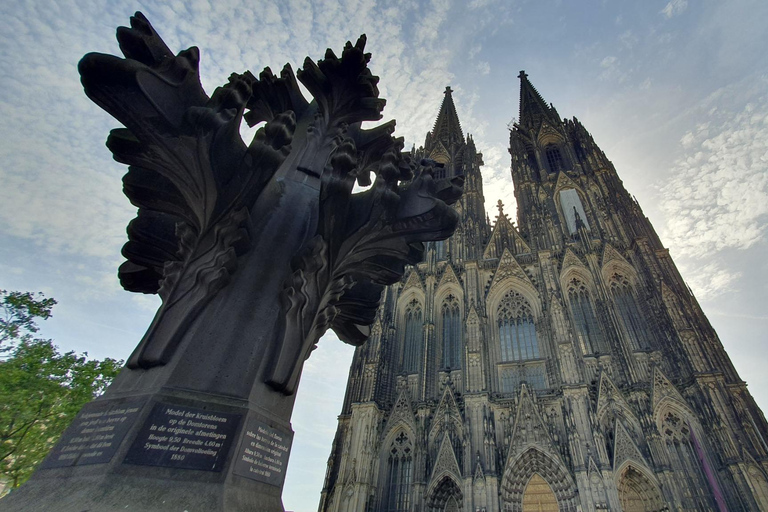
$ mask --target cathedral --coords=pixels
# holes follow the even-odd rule
[[[517,210],[514,222],[499,201],[493,222],[485,212],[481,170],[483,159],[471,136],[463,134],[451,92],[448,87],[433,129],[413,155],[444,164],[439,173],[465,176],[464,196],[455,206],[461,220],[452,238],[428,245],[425,260],[407,271],[402,280],[386,289],[368,342],[356,349],[320,502],[320,512],[648,511],[768,511],[768,424],[732,364],[716,334],[636,200],[626,191],[616,170],[577,118],[562,120],[521,71],[519,121],[511,128],[509,149]]]

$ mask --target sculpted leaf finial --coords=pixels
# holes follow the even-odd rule
[[[273,343],[270,368],[264,380],[285,395],[294,393],[303,361],[326,330],[332,327],[343,341],[358,345],[367,339],[383,286],[401,279],[405,266],[422,260],[425,242],[451,236],[459,218],[450,206],[460,197],[464,178],[435,179],[435,161],[415,162],[403,150],[403,139],[393,137],[394,121],[363,130],[361,122],[379,120],[386,101],[379,97],[378,78],[367,68],[372,56],[365,52],[366,36],[346,44],[339,58],[330,48],[317,64],[308,57],[296,75],[288,64],[277,78],[268,67],[257,76],[248,71],[233,75],[209,97],[199,84],[199,51],[194,47],[174,55],[143,15],[136,12],[129,28],[119,27],[117,36],[124,58],[88,53],[78,65],[87,96],[125,125],[111,132],[107,144],[117,160],[130,166],[124,180],[126,195],[140,210],[129,226],[119,277],[126,290],[160,294],[163,301],[155,319],[127,364],[132,369],[168,364],[198,318],[217,318],[217,312],[228,311],[232,319],[249,325],[242,336],[268,329],[264,335],[254,335],[254,343]],[[280,303],[274,318],[247,318],[253,300]],[[247,147],[238,135],[242,120],[252,127],[263,123]],[[275,297],[265,297],[265,274],[280,284]],[[272,272],[259,274],[244,270],[256,264],[269,265]],[[261,281],[233,288],[233,280],[249,279],[256,274]],[[300,80],[314,98],[307,102],[299,89]],[[353,194],[355,183],[369,189]]]

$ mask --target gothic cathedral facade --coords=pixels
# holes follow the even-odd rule
[[[465,194],[455,207],[462,219],[452,239],[428,245],[425,261],[409,269],[401,282],[386,288],[369,341],[356,349],[320,502],[320,512],[551,511],[768,511],[768,424],[734,368],[719,339],[636,201],[625,189],[615,169],[577,119],[562,120],[521,71],[519,120],[510,132],[511,171],[517,205],[517,224],[509,219],[500,201],[494,223],[485,214],[481,173],[482,159],[471,136],[464,137],[449,87],[433,130],[413,156],[444,163],[441,173],[465,175]]]

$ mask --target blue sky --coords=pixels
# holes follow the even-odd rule
[[[43,332],[63,348],[84,351],[95,357],[127,357],[149,323],[158,303],[156,298],[122,292],[116,278],[126,225],[136,213],[120,190],[124,167],[112,161],[103,141],[117,123],[84,97],[75,63],[88,51],[118,54],[113,31],[136,10],[143,11],[173,50],[200,46],[202,83],[209,93],[233,71],[279,69],[288,61],[297,69],[306,55],[319,60],[328,46],[339,52],[344,42],[366,32],[373,73],[381,76],[380,92],[388,101],[384,119],[395,118],[408,146],[422,143],[436,116],[445,86],[451,85],[464,132],[472,133],[485,158],[484,176],[487,207],[493,219],[498,198],[514,211],[507,147],[507,126],[518,113],[518,72],[523,68],[546,100],[554,103],[562,117],[578,116],[615,165],[629,191],[639,199],[760,405],[768,408],[768,353],[766,346],[768,287],[768,57],[768,3],[763,0],[647,0],[643,1],[445,0],[388,2],[336,0],[122,2],[102,0],[4,2],[0,7],[5,29],[0,33],[0,234],[0,288],[44,292],[60,301]],[[307,362],[294,415],[295,440],[284,494],[286,510],[315,511],[353,351],[329,334]]]

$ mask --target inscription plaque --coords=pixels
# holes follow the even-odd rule
[[[92,402],[84,406],[64,433],[61,438],[41,465],[41,469],[104,463],[109,462],[116,452],[126,434],[134,422],[144,402],[139,401],[117,403],[113,402]]]
[[[123,463],[211,471],[218,472],[222,470],[231,444],[242,415],[166,404],[156,403],[126,455]]]
[[[283,485],[293,434],[288,431],[272,427],[255,418],[251,418],[248,422],[238,451],[233,472],[240,476],[259,481],[279,487]]]

